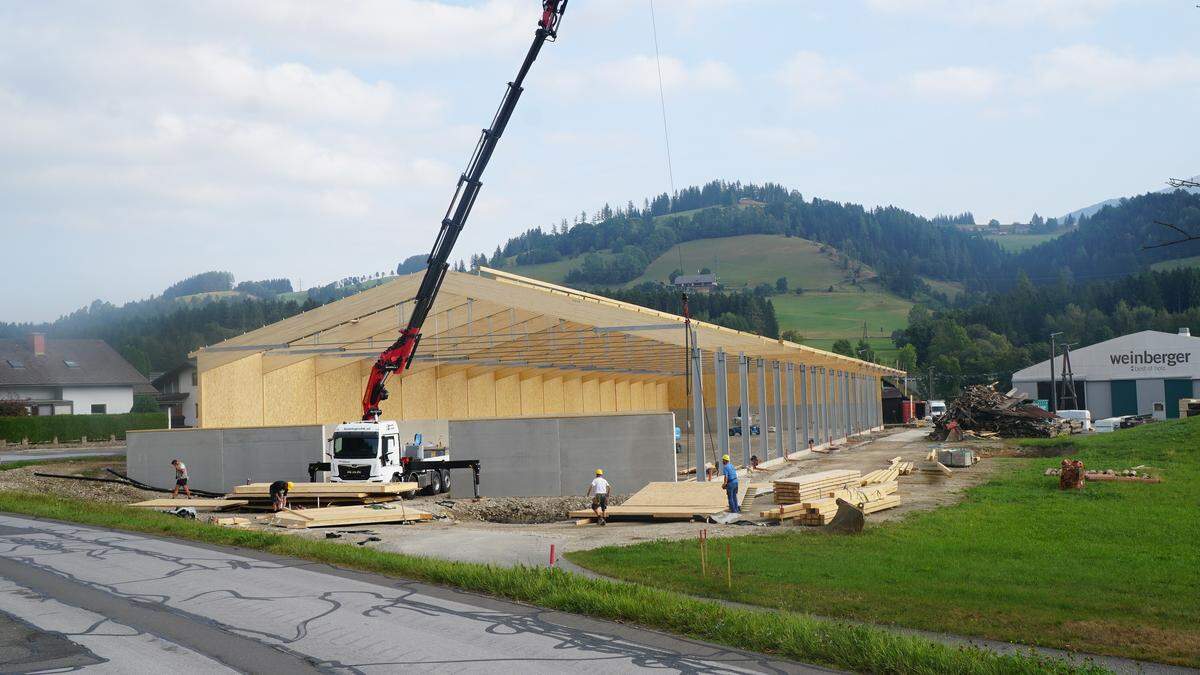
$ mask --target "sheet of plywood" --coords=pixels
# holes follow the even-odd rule
[[[291,528],[305,528],[403,522],[429,520],[433,518],[431,513],[401,505],[384,507],[352,506],[320,508],[277,513],[271,521],[273,525]]]
[[[162,498],[127,504],[131,507],[142,508],[166,508],[189,507],[201,511],[211,511],[244,506],[249,503],[244,500],[233,500],[216,498],[212,499],[192,499],[180,498],[176,499]]]
[[[416,482],[382,483],[356,482],[346,482],[344,483],[294,483],[288,495],[290,498],[303,497],[342,497],[350,495],[363,496],[374,496],[397,495],[415,491],[420,488]],[[257,496],[269,494],[269,483],[253,483],[234,487],[232,494],[239,496]]]

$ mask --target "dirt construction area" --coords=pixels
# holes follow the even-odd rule
[[[273,531],[314,538],[328,538],[395,552],[457,560],[506,565],[547,565],[552,544],[558,556],[567,551],[661,539],[695,538],[705,528],[709,537],[746,536],[777,532],[779,527],[819,534],[818,529],[763,519],[758,512],[774,507],[772,494],[762,494],[742,505],[743,519],[734,524],[675,521],[611,521],[606,525],[579,525],[567,516],[568,511],[590,507],[590,502],[581,497],[513,498],[483,498],[478,501],[429,496],[405,502],[435,515],[432,521],[337,528],[289,529],[269,528]],[[855,440],[827,454],[805,452],[747,478],[743,473],[742,482],[759,483],[833,469],[855,469],[865,473],[887,467],[893,457],[920,462],[938,443],[926,441],[927,429],[892,429]],[[36,477],[35,472],[105,477],[104,467],[125,470],[121,460],[52,462],[0,472],[0,490],[22,490],[116,503],[126,503],[163,496],[116,484]],[[955,469],[952,476],[917,472],[899,478],[900,507],[867,515],[867,526],[955,502],[964,489],[986,480],[994,465],[986,459],[967,469]],[[613,505],[621,503],[620,485],[614,485]]]

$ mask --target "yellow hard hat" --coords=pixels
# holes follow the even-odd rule
[[[289,490],[293,489],[293,484],[290,480],[288,483],[287,481],[287,489]]]
[[[595,470],[595,474],[598,475],[603,475],[603,469],[598,468]]]
[[[722,460],[727,462],[730,461],[730,456],[727,454],[722,456]]]

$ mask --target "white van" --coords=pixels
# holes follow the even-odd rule
[[[946,404],[944,400],[928,400],[928,408],[926,418],[927,419],[931,420],[945,413],[946,411]]]
[[[1088,432],[1093,430],[1090,410],[1082,410],[1076,409],[1074,410],[1061,410],[1057,411],[1057,415],[1061,418],[1082,421],[1083,425],[1083,431]]]

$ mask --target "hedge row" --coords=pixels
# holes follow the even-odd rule
[[[162,429],[167,427],[166,413],[155,413],[101,414],[10,417],[0,417],[0,439],[13,443],[19,443],[26,438],[32,443],[50,442],[57,438],[59,442],[79,441],[84,437],[94,440],[108,440],[111,435],[124,440],[127,430]]]

